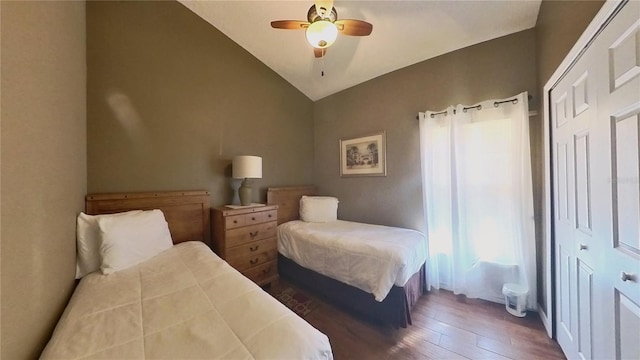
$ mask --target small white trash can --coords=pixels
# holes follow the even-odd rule
[[[513,283],[507,283],[503,285],[502,292],[505,297],[505,306],[507,311],[513,315],[519,317],[524,317],[526,314],[526,297],[528,292],[527,288],[521,285]]]

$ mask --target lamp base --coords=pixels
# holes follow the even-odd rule
[[[233,198],[231,204],[234,205],[240,205],[239,190],[239,188],[241,185],[242,180],[238,179],[231,179],[231,186],[233,190]]]
[[[243,206],[247,206],[251,204],[252,194],[252,189],[247,178],[245,178],[242,183],[238,191],[239,193],[240,200],[240,204]]]

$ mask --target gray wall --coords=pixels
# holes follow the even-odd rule
[[[203,189],[211,191],[212,205],[229,204],[232,196],[229,168],[231,158],[237,154],[263,156],[263,178],[255,181],[254,201],[266,201],[266,186],[312,183],[313,142],[312,101],[219,31],[177,2],[117,2],[87,2],[88,125],[88,192],[150,191],[185,189]]]
[[[605,2],[601,0],[576,1],[558,0],[543,0],[540,9],[536,25],[536,49],[538,54],[537,61],[537,76],[541,94],[546,83]]]
[[[412,228],[424,231],[424,226],[417,112],[427,110],[439,110],[449,105],[474,103],[493,98],[503,98],[525,91],[536,94],[535,59],[535,39],[533,30],[527,30],[446,54],[382,76],[318,101],[314,105],[314,146],[315,150],[314,177],[320,193],[337,196],[340,200],[339,217],[346,220],[352,220]],[[364,135],[385,129],[387,137],[387,177],[341,178],[339,174],[339,139]]]
[[[84,2],[19,2],[1,1],[1,116],[2,120],[1,139],[1,258],[1,327],[2,333],[0,357],[4,359],[20,359],[35,358],[39,355],[73,290],[75,270],[75,217],[83,208],[86,185],[86,125],[85,6]]]

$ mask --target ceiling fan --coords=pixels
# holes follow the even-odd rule
[[[334,43],[339,33],[352,36],[366,36],[371,34],[373,26],[369,23],[361,20],[349,19],[344,19],[338,20],[336,11],[333,5],[333,0],[316,0],[309,10],[307,16],[308,21],[292,20],[280,20],[271,22],[272,27],[278,29],[305,30],[307,40],[314,48],[314,54],[316,58],[322,58],[326,53],[326,49]]]

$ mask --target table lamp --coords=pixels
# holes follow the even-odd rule
[[[243,207],[251,204],[252,194],[252,189],[249,183],[249,178],[262,178],[262,158],[257,156],[251,156],[244,155],[240,156],[234,156],[232,164],[232,177],[236,179],[244,179],[238,191],[239,192],[240,202]]]

